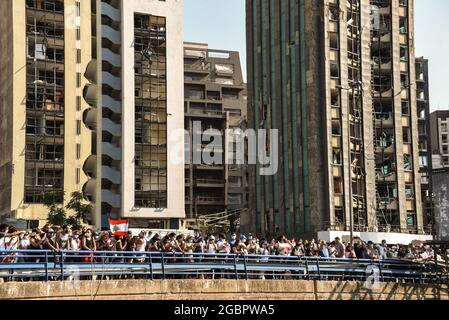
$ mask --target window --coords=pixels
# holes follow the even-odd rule
[[[399,29],[401,34],[406,34],[408,31],[408,21],[406,17],[400,17],[399,25]]]
[[[223,99],[230,100],[238,100],[239,98],[239,91],[237,90],[228,89],[224,88],[222,91],[222,93]]]
[[[400,60],[403,61],[408,61],[408,47],[406,46],[401,46],[400,49]]]
[[[81,111],[81,96],[77,96],[76,99],[76,109],[77,111]]]
[[[405,190],[406,198],[409,199],[413,199],[414,197],[414,190],[413,185],[407,185],[405,186]]]
[[[241,187],[242,185],[242,177],[232,176],[230,176],[229,179],[229,186],[232,187]]]
[[[77,64],[81,64],[81,49],[77,49]]]
[[[81,157],[81,146],[82,145],[78,144],[76,146],[76,157],[78,161]]]
[[[76,173],[75,171],[76,179],[76,184],[80,184],[81,177],[79,176],[81,175],[80,172],[80,168],[76,168]]]
[[[449,153],[449,147],[448,145],[444,145],[443,147],[442,145],[442,154],[444,155],[448,155]]]
[[[335,178],[334,179],[334,191],[335,195],[342,195],[343,193],[343,183],[342,178],[337,177]]]
[[[411,115],[410,114],[410,108],[409,101],[404,100],[401,102],[402,110],[402,115],[407,116]]]
[[[409,86],[408,74],[401,74],[401,88],[404,89],[408,88]]]
[[[141,208],[153,208],[160,209],[167,208],[167,129],[166,118],[162,117],[156,122],[157,115],[167,113],[167,87],[166,76],[167,72],[166,59],[166,19],[162,17],[140,14],[135,14],[135,65],[137,71],[135,80],[136,129],[135,133],[136,139],[135,152],[136,156],[135,171],[135,206]],[[197,87],[193,87],[192,91],[186,90],[186,98],[201,98]]]
[[[442,137],[442,142],[443,144],[447,144],[449,143],[448,134],[443,134]]]
[[[416,225],[415,222],[415,215],[413,214],[407,214],[407,226],[412,227]]]
[[[76,133],[77,135],[81,135],[81,120],[77,120],[76,123]]]
[[[411,135],[410,128],[406,127],[404,127],[403,130],[403,143],[407,143],[405,144],[411,143]]]

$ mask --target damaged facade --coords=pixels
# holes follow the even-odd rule
[[[322,230],[378,232],[393,232],[423,234],[427,231],[424,224],[421,196],[421,178],[419,172],[418,131],[418,118],[416,102],[413,1],[399,0],[379,1],[373,0],[285,1],[247,1],[247,18],[249,127],[279,129],[279,172],[273,176],[260,176],[255,165],[250,171],[250,182],[256,185],[250,194],[250,214],[243,223],[249,229],[257,228],[258,233],[312,234]]]

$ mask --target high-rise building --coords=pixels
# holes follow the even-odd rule
[[[0,28],[1,102],[0,117],[2,121],[1,129],[0,179],[1,183],[0,198],[0,219],[15,219],[26,220],[29,226],[37,226],[39,222],[47,218],[47,211],[43,205],[44,196],[52,196],[55,203],[62,203],[62,190],[68,195],[75,191],[81,191],[87,178],[82,169],[85,159],[89,153],[91,145],[90,132],[82,123],[82,115],[86,105],[82,98],[84,82],[82,75],[91,54],[90,23],[90,1],[48,1],[38,0],[16,1],[8,0],[0,2],[0,10],[3,16]]]
[[[321,230],[347,232],[393,232],[423,234],[424,230],[420,188],[418,136],[418,118],[416,104],[413,1],[399,0],[380,1],[358,0],[300,1],[247,0],[247,20],[249,127],[279,130],[279,141],[269,141],[279,145],[279,172],[272,176],[260,176],[259,166],[253,166],[250,172],[250,182],[256,185],[250,194],[251,213],[243,223],[248,229],[255,228],[260,232],[295,234],[312,234]]]
[[[89,221],[97,227],[108,227],[108,218],[128,218],[131,226],[148,227],[179,227],[179,219],[184,218],[184,184],[178,179],[184,175],[184,161],[169,161],[169,150],[176,148],[183,150],[167,133],[183,128],[183,1],[96,0],[92,1],[66,0],[38,0],[16,1],[8,0],[1,3],[5,18],[1,25],[2,66],[1,114],[11,121],[2,123],[2,151],[0,169],[3,187],[1,191],[1,213],[5,216],[43,223],[48,216],[42,204],[44,196],[64,192],[68,195],[73,191],[83,191],[95,206]]]
[[[435,166],[435,169],[449,167],[449,110],[438,110],[440,111],[435,111],[430,114],[430,132],[432,153],[435,157],[436,163],[440,163]]]
[[[207,44],[193,43],[184,43],[185,118],[185,129],[189,132],[186,157],[185,179],[186,215],[188,219],[193,219],[199,215],[213,214],[228,211],[239,210],[247,208],[247,175],[246,166],[226,163],[225,159],[228,148],[225,139],[225,130],[245,129],[247,118],[246,85],[244,84],[239,53],[234,51],[210,49]],[[195,159],[194,151],[202,152],[213,139],[213,132],[207,130],[214,130],[222,135],[222,146],[213,150],[219,153],[220,159],[219,163],[204,164],[203,159]],[[201,140],[201,145],[195,143],[194,134]]]
[[[424,226],[430,227],[434,224],[433,213],[432,188],[432,151],[430,135],[430,109],[429,86],[429,61],[421,57],[415,59],[416,73],[417,103],[419,146],[419,163],[421,179],[421,193],[424,216]]]

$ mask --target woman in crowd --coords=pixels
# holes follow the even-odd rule
[[[357,257],[353,247],[351,244],[348,244],[346,247],[345,254],[345,258],[350,259],[357,259]]]
[[[93,252],[97,250],[96,243],[95,239],[93,237],[93,233],[91,229],[86,229],[82,237],[81,243],[81,247],[82,251],[84,251]],[[93,261],[93,253],[91,254],[86,255],[88,256],[83,256],[83,262],[88,263],[94,262]]]

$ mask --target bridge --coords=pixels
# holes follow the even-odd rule
[[[423,284],[449,284],[449,279],[444,267],[429,263],[418,263],[400,260],[368,260],[281,256],[187,253],[133,252],[95,251],[67,251],[55,252],[43,250],[0,251],[0,276],[5,282],[20,281],[65,281],[74,277],[85,279],[99,278],[104,279],[141,279],[156,280],[179,279],[214,279],[247,280],[255,279],[280,280],[346,281]]]

